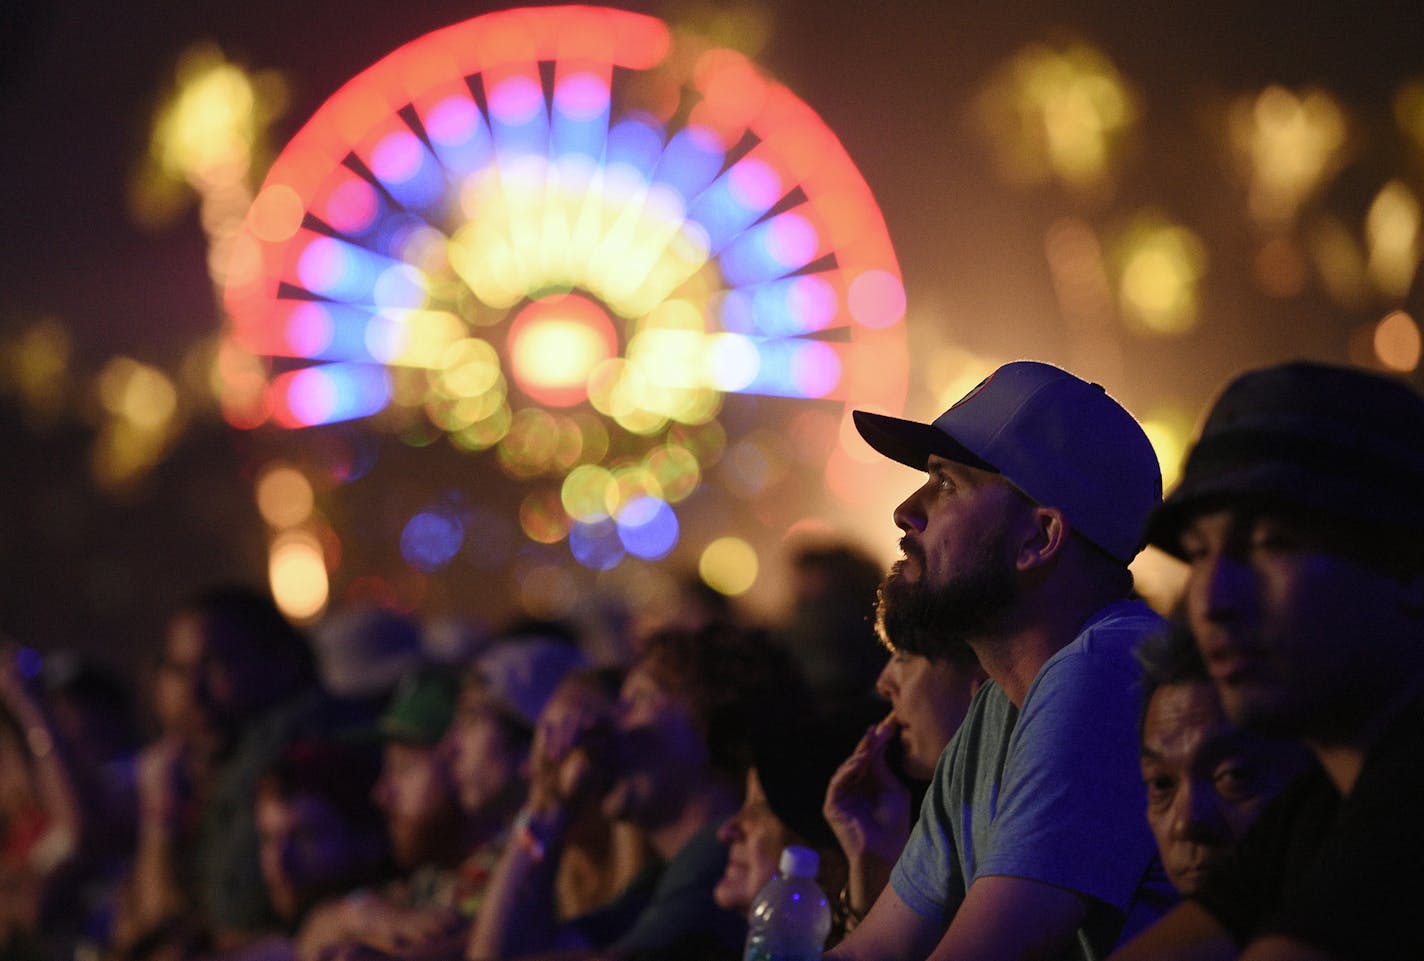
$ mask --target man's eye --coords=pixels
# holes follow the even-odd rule
[[[1243,765],[1234,764],[1221,766],[1214,774],[1213,782],[1217,792],[1221,797],[1231,800],[1240,800],[1250,796],[1254,789],[1254,779],[1250,770]]]
[[[1175,779],[1165,775],[1150,775],[1144,776],[1144,782],[1147,792],[1149,804],[1161,804],[1169,800],[1175,791]]]

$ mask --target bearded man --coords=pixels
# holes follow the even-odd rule
[[[893,512],[904,554],[882,585],[880,623],[894,649],[936,658],[960,643],[972,648],[989,678],[940,761],[909,843],[866,918],[828,959],[1097,958],[1165,911],[1174,899],[1143,815],[1144,791],[1138,771],[1136,646],[1163,626],[1160,617],[1130,595],[1133,580],[1126,567],[1142,547],[1145,523],[1162,496],[1160,470],[1150,443],[1136,421],[1102,389],[1049,364],[1017,361],[999,369],[930,425],[857,411],[855,425],[873,449],[927,473],[927,480]]]

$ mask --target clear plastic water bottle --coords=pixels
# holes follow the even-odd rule
[[[831,924],[831,911],[825,895],[814,880],[820,864],[816,851],[804,847],[790,846],[782,851],[778,872],[756,895],[749,918],[749,930],[743,961],[819,961]]]

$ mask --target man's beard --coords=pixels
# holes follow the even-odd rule
[[[920,547],[907,539],[900,545],[907,554],[913,553],[920,569],[920,577],[912,582],[903,577],[904,560],[896,561],[878,590],[877,626],[893,649],[937,660],[947,659],[973,639],[992,635],[1018,600],[1013,568],[1002,559],[1002,537],[995,536],[980,547],[968,566],[956,574],[950,582],[934,588],[927,583],[928,574]]]

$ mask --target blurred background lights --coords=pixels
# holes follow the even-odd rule
[[[329,600],[329,583],[326,565],[320,542],[310,535],[300,532],[289,532],[276,537],[269,550],[268,577],[274,600],[286,616],[302,622],[308,622],[318,617],[324,610]]]
[[[259,511],[266,522],[273,528],[282,529],[295,527],[307,521],[314,509],[314,493],[310,483],[302,472],[293,466],[274,464],[263,470],[256,482],[256,500]]]
[[[675,514],[668,504],[652,496],[639,496],[626,503],[618,513],[617,522],[618,538],[629,553],[645,560],[658,560],[670,553],[678,541],[679,527]]]
[[[1146,215],[1139,218],[1125,233],[1119,243],[1120,276],[1119,297],[1124,315],[1152,333],[1181,334],[1191,329],[1197,321],[1198,303],[1198,284],[1206,268],[1206,248],[1189,228],[1166,222],[1154,215]]]
[[[1348,130],[1343,109],[1328,93],[1312,89],[1299,94],[1274,84],[1253,97],[1243,97],[1234,103],[1228,116],[1231,139],[1250,177],[1249,208],[1256,221],[1275,228],[1291,224],[1302,204],[1320,189],[1342,164]]]
[[[698,572],[703,581],[722,594],[734,596],[746,593],[756,581],[758,574],[758,557],[754,548],[742,538],[729,536],[714,540],[701,553],[698,564]]]
[[[1138,117],[1137,98],[1106,55],[1089,44],[1077,43],[1055,48],[1040,44],[1028,45],[1006,62],[988,81],[977,102],[977,119],[999,158],[1001,170],[1014,180],[1037,183],[1055,178],[1077,189],[1109,183],[1116,151]]]
[[[1383,317],[1375,327],[1373,339],[1374,351],[1380,363],[1389,369],[1402,372],[1414,371],[1419,365],[1421,357],[1421,335],[1419,327],[1414,318],[1404,311],[1396,310]]]
[[[1420,201],[1405,184],[1393,180],[1380,190],[1369,209],[1366,222],[1366,233],[1369,244],[1368,273],[1377,290],[1391,298],[1401,299],[1408,294],[1419,263]]]
[[[569,294],[539,299],[520,311],[511,324],[508,337],[513,376],[523,391],[537,401],[551,406],[566,407],[581,403],[586,399],[588,378],[594,368],[618,352],[617,336],[607,315],[600,307],[583,297]]]
[[[458,517],[446,511],[423,511],[416,514],[405,524],[400,537],[400,549],[402,557],[412,566],[425,573],[431,573],[445,567],[458,553],[464,541],[464,528]]]

